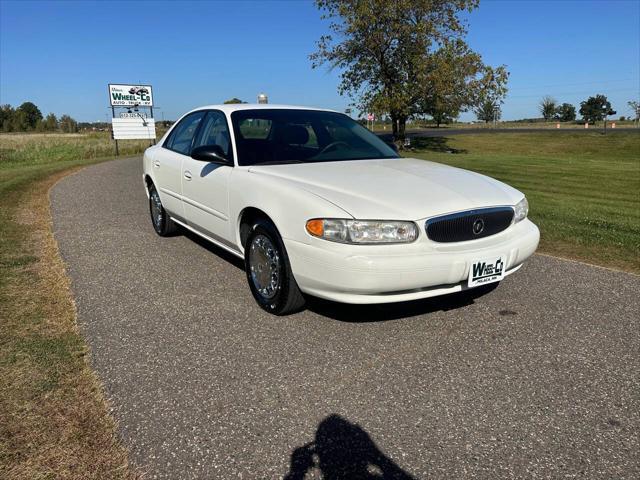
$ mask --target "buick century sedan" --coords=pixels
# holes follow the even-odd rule
[[[423,160],[400,157],[395,148],[344,114],[327,110],[287,106],[238,104],[205,106],[183,115],[158,143],[144,152],[144,185],[147,192],[153,229],[161,236],[173,235],[179,225],[244,260],[249,287],[258,304],[270,313],[286,314],[303,308],[306,294],[339,302],[359,304],[407,301],[451,293],[495,283],[518,270],[537,248],[540,231],[528,218],[528,201],[521,192],[501,182],[473,172]]]

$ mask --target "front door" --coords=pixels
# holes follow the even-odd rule
[[[183,172],[182,185],[185,216],[189,224],[201,232],[227,244],[232,244],[232,231],[229,220],[228,184],[234,167],[195,160],[190,157],[185,157],[183,161]],[[225,115],[219,111],[208,111],[201,127],[193,144],[193,148],[205,145],[218,145],[233,165],[233,157],[230,134]]]
[[[184,220],[184,211],[182,199],[182,180],[184,159],[189,155],[194,138],[200,124],[206,113],[205,111],[198,111],[185,116],[174,128],[161,148],[154,154],[152,167],[163,206],[171,216],[179,220]]]

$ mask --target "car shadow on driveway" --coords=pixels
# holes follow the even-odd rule
[[[393,303],[356,305],[339,303],[308,296],[306,308],[319,315],[345,322],[361,323],[394,320],[436,312],[453,310],[467,306],[472,305],[476,299],[494,290],[499,285],[495,283],[486,286],[451,294],[419,300]]]
[[[184,228],[180,228],[179,233],[192,241],[201,247],[207,250],[217,256],[222,260],[226,261],[231,264],[244,271],[244,264],[243,260],[229,252],[194,233]]]
[[[358,425],[350,422],[336,414],[328,416],[319,424],[313,441],[295,449],[291,455],[289,471],[283,480],[303,480],[306,474],[315,469],[320,471],[323,479],[330,480],[346,479],[353,480],[363,480],[374,479],[413,480],[414,478],[384,454],[377,446],[367,432]]]

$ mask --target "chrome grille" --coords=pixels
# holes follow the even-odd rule
[[[425,227],[428,238],[434,241],[443,243],[467,241],[482,238],[496,234],[505,230],[511,224],[514,214],[513,208],[509,207],[496,207],[468,211],[432,218],[427,221]]]

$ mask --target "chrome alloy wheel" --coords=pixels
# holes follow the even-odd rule
[[[157,230],[161,229],[162,225],[163,215],[162,204],[159,195],[155,189],[152,192],[150,197],[151,201],[151,213],[152,219],[154,226]]]
[[[274,297],[280,288],[280,257],[272,242],[267,236],[259,234],[253,240],[250,247],[249,256],[249,265],[252,281],[256,289],[261,296],[266,299],[270,299]]]

